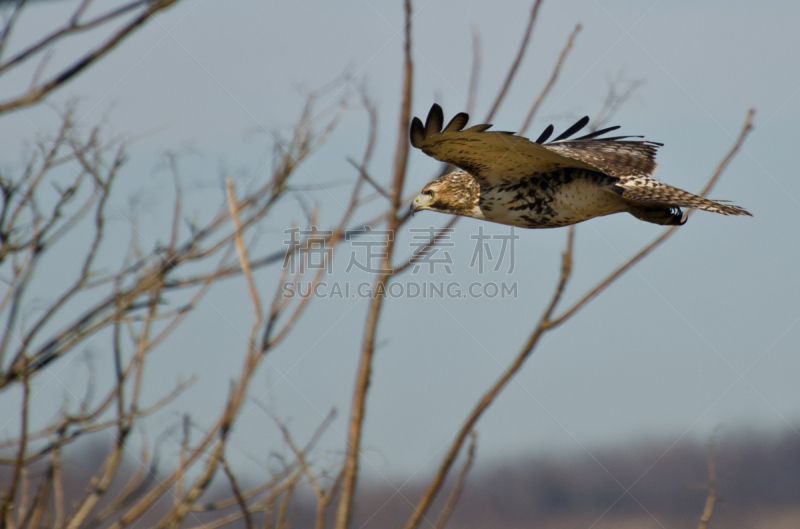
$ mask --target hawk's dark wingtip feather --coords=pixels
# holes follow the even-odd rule
[[[637,135],[628,135],[624,136],[619,136],[603,138],[599,138],[599,140],[606,141],[619,141],[624,140],[628,138],[642,138],[645,136]],[[641,141],[634,141],[634,143],[651,143],[653,142]]]
[[[443,110],[438,104],[434,103],[431,108],[427,117],[424,125],[418,117],[414,117],[411,122],[409,133],[411,145],[416,148],[421,148],[424,141],[436,134],[441,133],[444,120]],[[453,117],[444,130],[446,132],[460,132],[469,120],[468,114],[462,112]]]
[[[469,114],[462,112],[455,115],[447,125],[444,130],[444,132],[457,132],[462,130],[467,123],[469,119]]]
[[[479,125],[475,125],[465,130],[464,132],[483,132],[488,129],[492,127],[492,125],[490,124],[481,124]]]
[[[426,138],[425,129],[421,121],[418,117],[413,117],[410,128],[410,141],[413,147],[417,148],[421,148],[422,144]]]
[[[575,141],[582,140],[587,140],[592,139],[611,131],[621,128],[620,126],[614,126],[599,130],[575,139]]]
[[[425,125],[425,130],[426,138],[430,138],[432,136],[441,132],[443,127],[444,117],[443,110],[438,104],[434,103],[431,108],[427,117]]]
[[[547,126],[547,127],[536,140],[535,143],[540,144],[542,144],[547,141],[547,139],[551,136],[554,131],[554,128],[552,124],[551,124]]]
[[[577,122],[556,138],[552,141],[555,142],[560,141],[570,137],[571,136],[576,133],[588,124],[590,120],[589,116],[585,116]]]

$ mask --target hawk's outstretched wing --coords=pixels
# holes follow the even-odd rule
[[[634,176],[651,174],[656,167],[655,160],[656,149],[662,144],[644,141],[619,141],[631,137],[596,138],[619,127],[610,127],[573,140],[567,140],[589,122],[588,117],[583,118],[550,143],[544,144],[554,130],[551,124],[535,143],[511,132],[487,131],[491,124],[477,125],[462,131],[470,116],[464,113],[458,113],[443,130],[443,113],[439,104],[433,104],[424,126],[416,116],[412,121],[410,131],[411,144],[435,159],[460,167],[492,186],[537,173],[546,173],[562,168],[571,167],[603,172],[612,176]]]
[[[627,176],[651,176],[657,166],[655,159],[657,151],[664,144],[643,140],[628,140],[628,138],[641,138],[641,136],[623,136],[600,138],[598,137],[621,127],[617,126],[609,127],[572,140],[567,139],[587,125],[590,118],[584,117],[553,141],[543,145],[548,149],[563,155],[583,161],[612,176],[620,177]],[[554,128],[550,124],[536,142],[542,144],[548,139]]]
[[[457,114],[443,130],[443,113],[439,104],[434,104],[429,113],[425,125],[416,117],[412,120],[410,131],[411,144],[437,160],[449,163],[467,171],[477,178],[482,179],[492,186],[537,173],[549,172],[566,167],[572,167],[593,170],[597,168],[579,159],[566,156],[512,133],[496,131],[484,132],[492,125],[484,124],[462,130],[468,120],[468,115],[464,113]]]

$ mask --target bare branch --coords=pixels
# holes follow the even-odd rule
[[[46,502],[52,482],[52,472],[49,472],[40,479],[36,494],[30,508],[19,517],[19,527],[27,527],[36,528],[40,527],[41,520],[46,508]],[[23,498],[20,504],[20,511],[22,511],[24,506],[28,504],[27,498]]]
[[[441,511],[439,516],[433,526],[433,529],[443,529],[449,518],[459,499],[468,474],[474,461],[476,445],[476,435],[474,431],[470,435],[470,442],[467,453],[467,459],[458,476],[451,492]]]
[[[559,316],[548,322],[548,328],[556,327],[568,319],[605,289],[612,283],[675,233],[678,226],[672,226],[666,230],[603,280]],[[731,150],[727,153],[705,185],[698,194],[703,197],[710,191],[734,156],[740,149],[746,137],[752,128],[752,118],[755,110],[749,109],[743,127]],[[690,215],[692,211],[687,211],[686,216]]]
[[[472,45],[472,60],[466,107],[466,113],[471,115],[473,112],[477,95],[479,81],[481,68],[481,58],[480,35],[478,29],[474,25],[471,29]]]
[[[391,200],[389,193],[373,179],[372,179],[364,168],[364,167],[358,164],[351,158],[347,157],[347,161],[355,168],[358,170],[362,178],[368,182],[377,192],[385,198]]]
[[[537,111],[541,104],[547,96],[554,85],[559,75],[564,62],[574,43],[575,38],[581,29],[581,25],[578,24],[569,36],[551,73],[549,80],[533,104],[520,128],[518,134],[522,135],[526,132],[532,121]]]
[[[239,506],[240,510],[245,522],[245,527],[248,529],[253,529],[254,526],[250,514],[251,514],[246,503],[236,479],[225,458],[222,458],[221,462],[222,464],[223,470],[231,486],[235,498]]]
[[[287,515],[290,501],[294,491],[297,479],[299,478],[299,474],[288,482],[283,493],[283,497],[279,505],[277,516],[276,529],[286,529],[287,525]]]
[[[20,434],[16,456],[12,472],[12,477],[10,483],[5,487],[2,496],[2,502],[0,502],[0,524],[5,525],[7,519],[11,518],[17,491],[25,469],[24,463],[28,444],[28,426],[30,407],[30,382],[27,374],[23,376],[23,386],[22,407],[20,415]]]
[[[638,88],[645,82],[641,79],[626,79],[624,76],[624,70],[620,70],[614,79],[610,80],[607,92],[602,107],[593,120],[589,130],[593,132],[601,128],[608,123],[620,107],[626,103],[633,95]],[[620,89],[620,85],[625,86]]]
[[[367,392],[370,381],[377,329],[383,300],[383,296],[375,295],[370,302],[364,333],[351,410],[341,492],[337,509],[335,525],[336,529],[347,529],[350,523],[359,464],[361,439],[365,410]],[[401,104],[391,186],[392,201],[386,216],[387,228],[393,235],[404,220],[397,215],[402,203],[402,194],[406,174],[409,146],[407,134],[411,117],[411,110],[413,67],[411,56],[411,0],[405,0],[404,5],[405,16],[404,31],[404,56]],[[386,255],[382,260],[381,269],[386,271],[376,278],[375,286],[384,286],[391,276],[392,258],[396,237],[390,235],[387,239]]]
[[[708,523],[712,518],[714,506],[717,500],[717,484],[716,461],[715,447],[713,437],[708,444],[708,484],[707,488],[708,492],[702,515],[699,521],[698,529],[707,529]]]
[[[70,66],[62,70],[48,80],[41,83],[13,99],[0,103],[0,114],[34,104],[40,101],[49,93],[70,80],[112,50],[126,37],[137,29],[154,15],[174,4],[178,0],[139,0],[119,9],[128,9],[145,5],[143,12],[126,24],[100,45]],[[72,27],[56,34],[48,36],[41,42],[0,66],[0,72],[23,61],[32,53],[52,43],[62,36],[73,31]],[[103,17],[100,21],[110,20]]]
[[[394,268],[394,275],[400,274],[406,271],[411,266],[421,259],[423,259],[428,251],[436,245],[453,227],[460,218],[457,216],[453,216],[444,227],[434,234],[434,236],[430,241],[420,248],[405,262]]]
[[[28,0],[23,0],[18,2],[17,2],[10,17],[6,21],[5,26],[0,34],[0,58],[3,55],[8,39],[11,34],[17,20]]]
[[[518,70],[532,34],[533,29],[541,2],[541,0],[534,0],[527,26],[525,30],[516,56],[508,72],[505,80],[499,91],[491,108],[483,122],[490,123],[503,100]]]
[[[61,466],[61,459],[60,461],[61,452],[59,448],[51,451],[50,465],[53,476],[54,506],[55,515],[53,521],[55,527],[59,528],[63,527],[65,503],[64,491],[62,479]]]
[[[567,245],[562,257],[562,268],[560,277],[555,291],[546,310],[542,315],[537,325],[512,363],[502,374],[494,384],[484,393],[461,427],[433,478],[420,499],[406,524],[404,529],[415,529],[429,508],[442,486],[464,442],[476,423],[483,413],[512,378],[519,370],[533,351],[539,339],[546,330],[549,317],[560,299],[571,271],[574,226],[570,226],[567,239]]]
[[[242,236],[242,225],[240,217],[238,204],[236,198],[234,183],[231,177],[225,178],[226,191],[230,213],[235,229],[235,245],[241,268],[247,282],[249,292],[254,309],[256,322],[255,325],[259,327],[263,317],[261,305],[257,290],[253,279],[250,265]]]

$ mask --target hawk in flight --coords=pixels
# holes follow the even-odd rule
[[[613,213],[626,212],[641,220],[662,225],[682,225],[685,221],[681,208],[695,208],[727,215],[752,215],[743,208],[707,199],[657,181],[651,176],[656,167],[655,158],[657,149],[664,144],[637,139],[642,136],[599,137],[620,127],[609,127],[574,139],[570,139],[590,121],[584,117],[552,141],[547,142],[554,130],[550,124],[535,142],[509,132],[487,131],[492,125],[483,124],[464,129],[470,116],[460,112],[443,128],[443,112],[439,105],[433,104],[424,126],[416,116],[410,126],[410,143],[428,155],[459,168],[426,185],[410,206],[412,211],[427,210],[476,218],[526,228],[547,228],[565,226]]]

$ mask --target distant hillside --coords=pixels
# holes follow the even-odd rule
[[[679,527],[696,527],[707,495],[708,450],[706,446],[692,441],[683,441],[671,446],[665,442],[652,441],[568,456],[556,457],[537,455],[479,467],[469,476],[461,499],[447,527],[451,529],[519,529],[523,528],[660,529]],[[800,529],[800,437],[794,429],[777,436],[746,434],[722,436],[717,442],[716,455],[719,501],[709,528],[740,529]],[[402,526],[422,491],[424,480],[415,480],[398,490],[385,484],[361,483],[353,527],[380,529]],[[99,466],[105,451],[96,445],[72,450],[69,464],[64,465],[66,499],[80,497],[93,470]],[[290,508],[293,527],[313,527],[314,511],[309,494],[300,493]],[[155,522],[171,504],[168,498],[139,523],[144,528]],[[219,478],[216,489],[203,501],[230,495],[223,480]],[[132,464],[115,479],[115,489],[119,490],[136,469]],[[240,483],[254,484],[266,481],[265,475],[238,475]],[[0,467],[0,486],[8,480],[8,467]],[[186,520],[196,524],[207,516],[198,513]],[[433,508],[432,523],[439,509],[439,505]],[[238,522],[227,527],[245,527]]]
[[[707,495],[708,471],[708,450],[705,445],[684,440],[671,447],[664,442],[649,442],[596,451],[590,456],[586,454],[555,458],[541,455],[512,460],[476,471],[469,477],[462,497],[448,525],[449,529],[508,528],[535,527],[539,529],[573,527],[577,528],[634,527],[639,528],[696,527]],[[790,430],[774,437],[749,434],[722,436],[716,446],[719,502],[709,528],[750,529],[759,527],[800,529],[800,435]],[[402,496],[415,503],[421,492],[418,481],[405,487],[386,504],[395,491],[387,486],[362,494],[358,507],[362,522],[372,517],[363,527],[382,528],[395,526],[406,518],[411,506]]]

